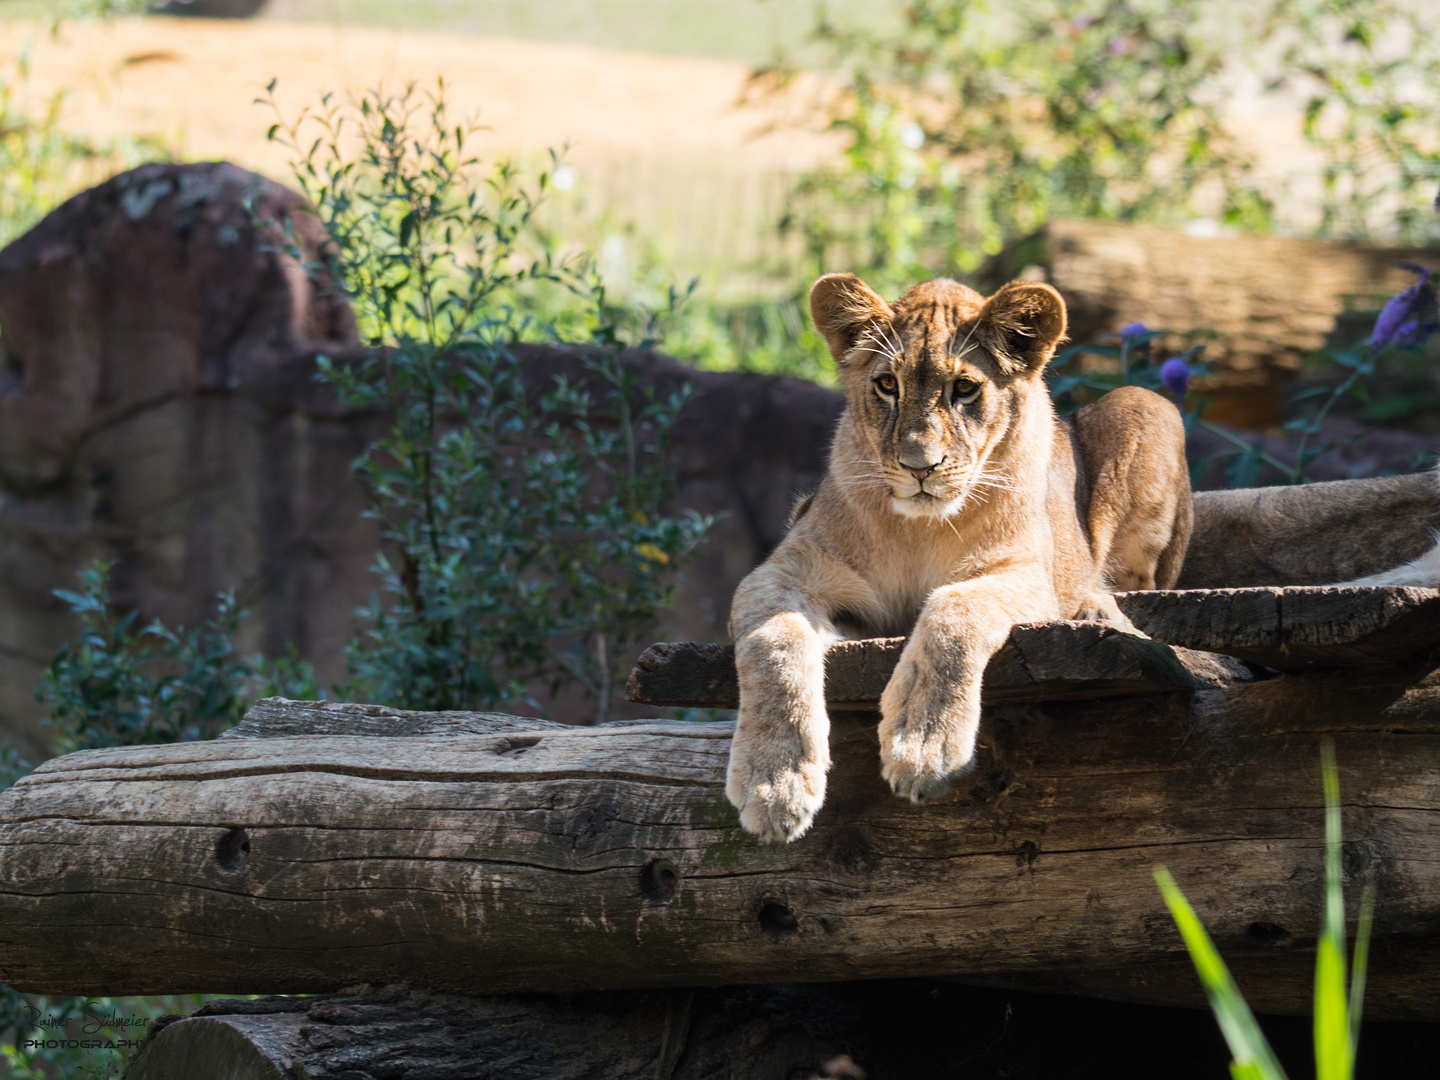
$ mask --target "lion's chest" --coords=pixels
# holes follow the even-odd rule
[[[854,628],[862,636],[901,636],[909,633],[930,596],[936,589],[982,575],[986,569],[985,560],[960,550],[936,551],[907,551],[902,545],[894,545],[875,560],[864,575],[873,597],[873,602]]]

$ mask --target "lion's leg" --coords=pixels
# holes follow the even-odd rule
[[[1006,641],[1015,623],[1057,618],[1058,604],[1046,572],[1040,567],[1024,567],[1012,571],[983,576],[937,589],[928,599],[881,699],[880,745],[883,777],[897,794],[918,803],[947,793],[953,777],[966,771],[972,763],[980,719],[981,678],[988,661]]]
[[[835,594],[854,584],[849,570],[805,544],[784,546],[743,580],[734,597],[731,623],[739,682],[739,714],[727,772],[726,795],[739,811],[741,826],[767,843],[795,840],[808,829],[824,800],[829,759],[829,722],[824,701],[824,651],[839,636],[830,621]]]
[[[1122,591],[1171,587],[1178,578],[1193,522],[1193,514],[1183,424],[1175,406],[1155,393],[1136,387],[1121,387],[1075,413],[1073,420],[1089,479],[1089,508],[1087,524],[1097,565],[1111,590]]]

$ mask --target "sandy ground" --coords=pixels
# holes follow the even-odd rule
[[[617,52],[581,46],[386,29],[271,22],[227,22],[150,18],[68,25],[56,41],[35,24],[0,24],[0,55],[13,55],[26,39],[32,40],[30,93],[42,95],[66,89],[65,121],[76,130],[99,136],[140,135],[161,137],[188,159],[224,158],[279,178],[288,176],[288,154],[264,138],[274,114],[254,102],[273,78],[283,110],[291,116],[327,92],[345,94],[380,85],[397,88],[409,81],[431,88],[443,76],[451,102],[465,115],[478,113],[494,150],[520,155],[569,144],[569,159],[581,167],[590,162],[661,156],[710,163],[731,170],[791,171],[810,167],[836,151],[835,139],[801,131],[761,134],[776,118],[774,108],[736,105],[749,69],[740,63]]]

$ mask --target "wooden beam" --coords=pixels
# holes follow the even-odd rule
[[[1137,627],[1156,640],[1184,648],[1222,653],[1253,663],[1283,670],[1300,670],[1318,666],[1374,668],[1391,666],[1430,665],[1440,651],[1440,590],[1412,588],[1289,587],[1141,592],[1117,595],[1118,604]]]
[[[126,1080],[295,1080],[299,1078],[423,1078],[427,1080],[474,1080],[478,1077],[580,1077],[591,1080],[713,1080],[716,1076],[755,1077],[814,1076],[825,1062],[862,1041],[891,1051],[904,1034],[860,1035],[835,1017],[850,1010],[823,991],[743,986],[698,992],[690,989],[466,998],[394,987],[357,989],[345,994],[207,1002],[191,1018],[173,1017],[148,1038],[126,1073]],[[883,1013],[866,1025],[873,1030],[883,1025]]]
[[[1224,657],[1194,653],[1121,631],[1107,623],[1058,621],[1015,626],[1008,642],[986,667],[983,686],[984,703],[1082,699],[1190,691],[1251,680],[1248,668]],[[739,705],[733,646],[683,642],[652,645],[639,659],[626,688],[626,699],[643,704],[733,709]],[[906,638],[843,641],[831,646],[826,655],[826,702],[831,709],[873,711],[902,651]]]
[[[1333,737],[1341,766],[1351,910],[1363,881],[1376,884],[1378,906],[1366,1016],[1440,1020],[1440,832],[1440,685],[1320,673],[1178,694],[987,708],[976,767],[948,797],[920,808],[894,798],[880,779],[873,718],[843,713],[833,726],[829,795],[812,831],[793,845],[762,847],[740,830],[723,790],[731,723],[641,723],[594,729],[538,728],[528,720],[480,734],[429,735],[418,714],[356,710],[357,723],[377,731],[387,717],[403,735],[299,734],[318,716],[330,731],[346,708],[267,702],[272,731],[252,714],[250,738],[78,752],[49,762],[0,797],[0,981],[33,993],[324,992],[364,983],[399,983],[466,994],[911,977],[918,973],[1018,986],[1066,986],[1138,1001],[1199,1004],[1198,985],[1150,875],[1166,864],[1190,897],[1257,1009],[1306,1012],[1323,894],[1319,740]]]

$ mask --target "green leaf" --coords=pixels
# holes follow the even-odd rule
[[[1285,1080],[1284,1072],[1206,931],[1181,891],[1165,868],[1156,867],[1154,877],[1181,934],[1221,1030],[1233,1057],[1232,1075],[1254,1077],[1264,1080]],[[1253,1071],[1236,1072],[1236,1068]]]

